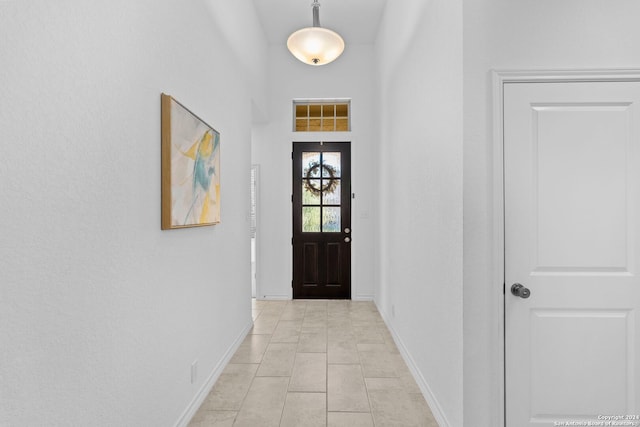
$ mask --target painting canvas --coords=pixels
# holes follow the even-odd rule
[[[212,225],[220,222],[220,134],[210,126],[169,95],[161,94],[162,124],[162,216],[161,223],[162,229],[169,229]]]

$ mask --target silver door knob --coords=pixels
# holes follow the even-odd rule
[[[346,237],[344,238],[344,242],[350,243],[349,242],[351,241],[350,237]]]
[[[344,233],[349,234],[351,231],[351,229],[347,227],[347,228],[344,229]]]
[[[529,289],[518,283],[516,283],[512,285],[511,289],[511,293],[515,296],[517,296],[524,299],[529,298],[529,297],[531,293]]]

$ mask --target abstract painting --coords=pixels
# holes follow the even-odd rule
[[[169,95],[161,94],[162,156],[162,196],[161,229],[170,229],[210,225],[220,223],[220,134],[210,126]]]

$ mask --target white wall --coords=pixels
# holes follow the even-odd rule
[[[465,1],[464,12],[464,285],[464,415],[467,426],[499,426],[502,422],[499,403],[503,398],[499,393],[501,374],[501,356],[491,344],[502,338],[496,336],[501,321],[497,305],[502,283],[493,283],[492,222],[495,213],[492,209],[492,168],[501,166],[492,164],[492,109],[490,69],[640,68],[640,27],[636,24],[640,12],[640,3],[633,0],[615,0],[604,2],[593,0],[570,0],[559,2],[493,0]]]
[[[381,142],[380,161],[381,180],[378,200],[380,208],[380,285],[376,292],[376,303],[397,338],[403,353],[417,373],[418,382],[441,426],[462,426],[462,252],[462,2],[446,0],[412,1],[388,2],[382,22],[376,46],[379,66]]]
[[[376,269],[375,249],[377,245],[377,217],[376,208],[378,189],[370,178],[376,174],[378,138],[375,119],[377,98],[374,88],[374,65],[372,45],[348,45],[342,56],[334,62],[320,67],[312,67],[300,62],[291,55],[284,44],[269,46],[269,123],[254,127],[252,147],[253,163],[260,164],[257,274],[258,298],[274,299],[291,297],[292,263],[292,215],[291,196],[292,192],[291,161],[292,141],[351,141],[352,187],[355,197],[352,201],[352,299],[371,299],[373,295]],[[292,132],[292,102],[294,98],[351,98],[352,131],[330,133]]]
[[[166,0],[112,1],[105,2],[60,1],[0,2],[0,273],[0,425],[168,426],[177,424],[231,346],[251,322],[250,302],[248,198],[252,101],[263,95],[248,92],[250,71],[237,72],[241,66],[210,16],[219,12],[215,2]],[[160,231],[160,92],[173,95],[221,132],[222,178],[222,223],[214,227]],[[237,0],[226,2],[226,19],[242,22],[242,7]],[[190,384],[190,364],[199,361],[197,382]],[[258,52],[263,42],[257,38],[251,42]]]

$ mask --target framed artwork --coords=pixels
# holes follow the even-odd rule
[[[161,94],[161,103],[161,226],[162,230],[211,225],[220,223],[220,134],[213,128],[169,95]]]

